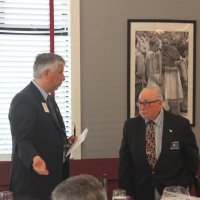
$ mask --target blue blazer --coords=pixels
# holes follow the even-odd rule
[[[46,102],[36,86],[32,82],[15,96],[12,101],[9,112],[9,117],[13,144],[12,165],[10,181],[10,190],[19,195],[26,195],[46,199],[49,197],[53,189],[65,178],[69,176],[68,159],[63,165],[63,148],[65,137],[65,127],[56,102],[53,100],[54,107],[56,108],[56,113],[58,118],[59,124],[54,119],[51,113],[48,109],[45,109]],[[50,175],[44,176],[38,175],[32,168],[33,156],[40,155],[46,163]]]
[[[145,129],[146,127],[144,119],[140,116],[129,119],[125,122],[123,130],[123,136],[119,153],[119,186],[127,191],[128,195],[134,196],[134,200],[154,200],[155,186],[161,195],[165,186],[187,186],[191,187],[196,172],[198,168],[198,161],[199,153],[195,137],[188,120],[180,116],[169,113],[171,112],[164,111],[163,137],[162,138],[162,148],[161,153],[153,169],[152,170],[147,160],[145,149],[146,148],[145,139]]]

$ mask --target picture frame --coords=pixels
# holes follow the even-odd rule
[[[139,112],[137,105],[136,105],[140,91],[147,86],[154,86],[159,87],[163,95],[164,103],[163,107],[170,112],[181,115],[187,118],[193,127],[195,124],[195,69],[196,61],[195,63],[196,55],[196,20],[179,20],[137,19],[128,19],[127,22],[127,80],[127,117],[130,118],[137,116]]]

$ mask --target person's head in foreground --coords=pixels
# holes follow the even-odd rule
[[[101,183],[98,179],[91,175],[84,174],[82,175],[73,176],[67,179],[62,182],[56,187],[52,193],[52,200],[107,200],[106,194],[104,189]]]

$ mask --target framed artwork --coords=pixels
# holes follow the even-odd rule
[[[187,118],[194,127],[195,121],[194,117],[195,115],[195,75],[196,31],[196,21],[192,20],[156,20],[134,19],[128,19],[128,62],[127,60],[128,68],[128,96],[127,100],[128,114],[128,118],[133,117],[139,114],[137,105],[136,105],[140,91],[145,87],[150,86],[158,87],[162,93],[164,101],[163,108],[175,114],[179,114]]]

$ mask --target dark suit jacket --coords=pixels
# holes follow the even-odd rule
[[[11,103],[9,115],[13,143],[12,167],[10,181],[10,190],[19,195],[28,195],[45,199],[47,199],[56,185],[60,183],[68,174],[67,163],[63,164],[63,147],[65,135],[65,129],[61,114],[54,100],[53,103],[56,108],[56,113],[60,124],[56,122],[50,112],[46,112],[42,103],[47,103],[35,85],[31,82],[30,84],[14,97]],[[47,176],[42,176],[37,174],[32,168],[33,156],[40,155],[45,161],[50,174]]]
[[[165,186],[187,186],[191,187],[196,172],[198,168],[198,149],[195,137],[192,131],[188,120],[180,116],[174,115],[164,110],[163,138],[162,136],[162,150],[153,170],[148,163],[145,151],[145,127],[146,127],[144,119],[140,116],[127,120],[124,125],[123,136],[119,154],[120,154],[119,165],[119,182],[120,188],[126,189],[128,194],[135,197],[134,200],[154,200],[155,185],[161,195]],[[173,146],[176,142],[175,148]]]

